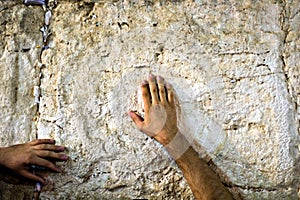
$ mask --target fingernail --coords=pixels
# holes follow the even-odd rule
[[[164,78],[161,76],[157,76],[157,81],[161,83],[164,83]]]
[[[151,82],[155,81],[155,76],[153,74],[149,74],[148,78],[150,82],[151,80]]]
[[[165,83],[165,86],[168,88],[166,89],[171,89],[172,88],[170,83],[166,82],[168,83]]]
[[[65,147],[64,146],[60,146],[59,149],[59,150],[64,151],[65,149]]]
[[[131,111],[128,113],[131,118],[133,118],[135,115],[136,111]]]
[[[67,160],[70,158],[68,156],[64,155],[60,157],[62,158],[60,159]]]
[[[141,84],[141,86],[143,86],[149,84],[147,80],[143,80]]]

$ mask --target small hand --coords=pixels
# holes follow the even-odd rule
[[[65,147],[55,145],[55,141],[50,139],[39,139],[31,142],[0,148],[0,165],[3,169],[3,170],[8,172],[11,177],[14,177],[11,182],[22,183],[29,183],[33,184],[38,181],[45,185],[45,179],[33,173],[31,167],[33,165],[45,168],[51,172],[59,173],[61,171],[55,164],[56,161],[65,161],[69,158],[65,154],[61,153],[65,150]]]
[[[160,143],[165,146],[172,140],[178,131],[177,124],[176,108],[175,103],[174,92],[170,84],[166,83],[162,77],[158,76],[156,77],[150,74],[147,81],[143,81],[140,87],[142,95],[142,99],[144,107],[145,114],[145,118],[143,118],[139,115],[132,111],[128,112],[137,127],[143,132],[147,134],[148,136],[153,137]]]

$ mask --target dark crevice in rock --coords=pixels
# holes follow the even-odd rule
[[[12,75],[13,79],[11,81],[12,95],[11,97],[12,103],[14,107],[15,112],[17,111],[16,109],[18,108],[16,108],[18,101],[18,90],[12,88],[18,88],[19,82],[19,55],[17,55],[16,58],[15,64],[13,68]]]
[[[282,5],[282,11],[280,14],[280,16],[281,30],[283,34],[281,48],[281,53],[280,58],[282,62],[282,70],[284,73],[286,80],[287,90],[291,97],[293,96],[292,91],[290,91],[290,85],[287,69],[286,56],[288,52],[287,53],[287,48],[286,43],[287,45],[287,39],[289,32],[289,25],[288,21],[290,12],[289,7],[286,2],[283,2]]]
[[[266,54],[270,53],[270,51],[260,52],[252,52],[246,51],[242,51],[240,52],[220,52],[216,54],[219,56],[223,56],[230,55],[228,56],[239,55],[244,55],[242,54],[251,55],[257,55],[257,56]]]
[[[282,62],[282,70],[284,73],[286,85],[286,88],[288,92],[291,99],[290,100],[293,106],[293,110],[296,115],[297,111],[297,107],[298,109],[297,100],[297,95],[296,90],[291,82],[289,74],[289,68],[293,67],[297,67],[295,66],[289,66],[287,60],[290,55],[290,50],[288,44],[289,43],[287,39],[291,31],[290,19],[294,18],[295,16],[294,14],[292,17],[291,8],[292,10],[291,5],[288,1],[283,1],[282,4],[282,12],[280,13],[281,25],[281,30],[283,34],[281,48],[281,53],[280,58]],[[295,164],[294,169],[294,174],[297,175],[299,174],[300,165],[299,163],[300,157],[298,154],[298,157],[294,159]],[[298,176],[294,178],[293,184],[293,188],[297,188],[298,192],[300,189],[300,180]],[[299,130],[300,124],[300,120],[296,119],[297,116],[295,116],[295,123],[297,124],[296,126],[297,130]],[[290,146],[290,148],[296,148],[297,142],[298,141],[294,141]],[[297,10],[296,14],[300,12],[298,11]],[[294,144],[295,143],[295,146],[293,146]]]
[[[256,192],[260,192],[265,191],[272,192],[276,191],[289,190],[289,188],[287,187],[260,187],[259,186],[257,187],[253,186],[241,185],[232,184],[234,185],[225,185],[226,187],[231,188],[237,188],[245,190],[251,190]]]
[[[232,80],[239,81],[243,79],[250,79],[262,77],[275,75],[282,74],[283,74],[282,72],[279,72],[275,73],[269,73],[257,75],[249,76],[232,77],[229,77],[229,76],[225,74],[221,74],[222,76],[228,79]]]

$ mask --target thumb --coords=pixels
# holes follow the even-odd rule
[[[131,118],[137,127],[138,128],[141,130],[143,126],[144,119],[140,116],[134,112],[133,111],[129,111],[129,114]]]

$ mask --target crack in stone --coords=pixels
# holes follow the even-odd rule
[[[270,53],[269,49],[268,51],[260,52],[252,52],[248,51],[234,52],[221,52],[216,54],[216,55],[221,56],[225,56],[230,55],[228,56],[239,55],[244,55],[242,54],[251,55],[257,55],[257,56],[266,54]]]
[[[38,64],[38,83],[36,87],[39,91],[37,94],[38,95],[37,97],[35,96],[36,109],[34,117],[36,123],[35,126],[35,132],[36,136],[35,134],[36,139],[38,139],[38,126],[37,124],[39,120],[40,112],[39,113],[40,107],[40,94],[41,78],[42,78],[41,69],[44,66],[40,64],[39,66]]]
[[[262,77],[274,75],[283,74],[283,72],[270,72],[272,73],[260,74],[261,75],[248,76],[232,77],[229,76],[225,74],[222,74],[220,75],[231,80],[239,81],[243,79],[249,79]]]
[[[57,3],[56,0],[49,0],[47,3],[47,8],[43,7],[43,8],[45,15],[45,21],[43,27],[42,25],[43,31],[41,28],[40,31],[42,31],[43,47],[40,53],[39,59],[37,63],[37,71],[38,77],[37,84],[34,88],[34,92],[36,107],[35,116],[34,114],[35,126],[35,136],[37,140],[38,138],[38,123],[40,120],[40,104],[41,90],[43,74],[42,70],[45,66],[46,65],[42,64],[42,54],[45,49],[49,48],[47,45],[48,43],[47,37],[49,36],[47,31],[45,37],[45,28],[50,30],[49,27],[50,20],[51,16],[49,17],[46,16],[46,13],[50,11],[51,12],[53,8],[55,8]],[[63,128],[56,124],[61,130]]]
[[[277,191],[288,190],[291,188],[285,187],[268,187],[264,188],[264,187],[247,186],[234,184],[232,185],[227,185],[225,184],[226,187],[231,188],[237,188],[245,190],[251,190],[255,192],[260,192],[265,191],[272,192]]]
[[[283,2],[282,7],[282,12],[280,13],[281,21],[280,20],[281,25],[281,29],[283,33],[283,40],[281,46],[281,53],[280,58],[282,62],[282,70],[284,73],[286,79],[287,89],[287,90],[291,97],[292,97],[292,91],[290,91],[289,85],[289,78],[286,69],[287,67],[286,60],[287,46],[286,48],[288,33],[289,35],[289,25],[287,22],[288,17],[290,13],[289,8],[286,2]]]
[[[288,74],[288,66],[286,58],[287,59],[289,51],[287,46],[288,42],[287,40],[290,33],[290,28],[289,19],[291,19],[295,17],[299,12],[299,10],[293,15],[292,15],[289,4],[285,1],[283,1],[282,6],[282,12],[280,13],[281,21],[280,20],[281,25],[281,29],[283,33],[283,40],[281,48],[281,53],[280,58],[282,62],[282,70],[284,73],[287,91],[291,98],[291,103],[293,104],[293,108],[296,114],[298,109],[297,100],[297,96],[295,97],[293,93],[296,91],[291,83],[290,78]],[[299,198],[300,188],[300,181],[298,177],[297,177],[293,180],[295,180],[294,186],[296,186],[298,192],[298,196]],[[295,159],[296,166],[294,166],[295,170],[294,170],[296,174],[298,169],[299,171],[299,164],[298,164],[300,157],[298,156],[299,157]],[[300,124],[300,120],[295,120],[299,123],[295,126],[297,126],[297,130],[299,130]]]

